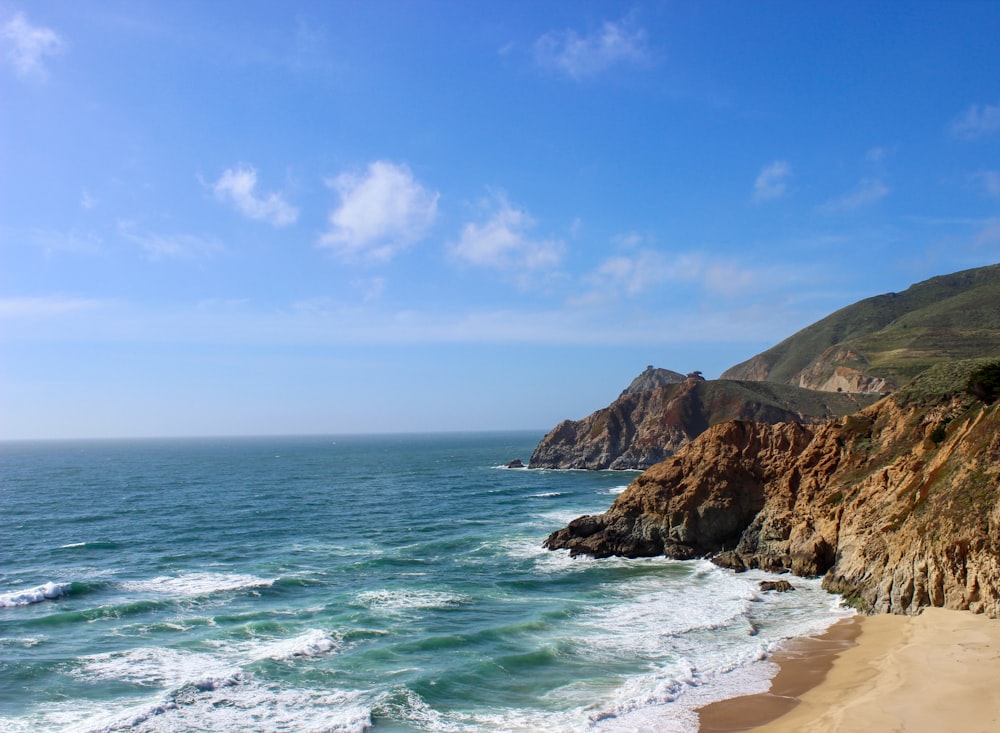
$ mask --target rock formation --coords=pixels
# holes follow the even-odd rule
[[[621,469],[645,469],[663,460],[714,424],[738,418],[768,423],[791,422],[813,423],[853,412],[875,400],[871,397],[810,391],[788,386],[757,382],[705,381],[697,371],[686,377],[675,372],[649,367],[610,405],[579,421],[565,420],[540,441],[529,461],[530,468]]]
[[[635,378],[618,397],[649,391],[668,384],[683,383],[686,379],[685,375],[671,370],[659,368],[649,365],[640,375]]]
[[[715,425],[673,455],[637,477],[604,514],[579,518],[549,536],[545,546],[598,557],[666,555],[681,559],[710,555],[716,563],[737,570],[754,567],[803,575],[824,575],[824,585],[866,612],[913,613],[928,605],[965,609],[1000,618],[1000,401],[980,399],[970,392],[997,379],[1000,361],[980,360],[939,365],[902,390],[857,413],[816,426],[793,423],[770,424],[738,419]]]

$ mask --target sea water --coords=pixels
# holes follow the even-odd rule
[[[696,731],[696,707],[716,699],[765,690],[775,669],[765,656],[786,638],[819,632],[847,613],[813,581],[794,578],[795,592],[763,595],[757,587],[765,573],[734,574],[702,560],[572,558],[542,549],[543,538],[573,517],[606,509],[635,473],[505,469],[505,462],[530,455],[539,433],[0,443],[0,731],[456,731]]]

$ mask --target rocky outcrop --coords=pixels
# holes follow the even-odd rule
[[[871,612],[913,613],[928,605],[975,611],[1000,618],[1000,403],[988,404],[954,388],[956,378],[966,385],[981,362],[933,370],[905,389],[856,414],[818,426],[787,423],[774,425],[737,420],[715,425],[670,458],[639,475],[604,514],[578,518],[546,539],[549,549],[567,548],[572,554],[638,556],[668,555],[679,559],[710,555],[718,564],[738,570],[754,567],[803,575],[824,575],[824,587],[842,594],[858,608]]]
[[[675,371],[659,368],[649,365],[642,373],[633,380],[630,385],[618,396],[623,397],[627,395],[650,391],[659,387],[671,384],[683,383],[686,379],[685,375]]]
[[[650,367],[625,390],[615,402],[579,421],[565,420],[540,441],[529,461],[530,468],[595,469],[645,469],[665,459],[711,426],[732,419],[743,419],[769,423],[789,422],[814,423],[852,412],[872,402],[872,398],[818,392],[762,382],[706,381],[698,373],[646,390],[638,390],[641,385],[663,378],[655,373],[678,374]]]
[[[808,367],[795,375],[793,383],[802,388],[822,391],[875,394],[883,395],[895,391],[900,386],[893,380],[868,374],[867,370],[870,366],[865,358],[849,347],[834,346],[827,349]]]

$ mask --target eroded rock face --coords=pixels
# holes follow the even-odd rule
[[[668,459],[639,475],[604,514],[579,518],[546,539],[549,549],[567,548],[573,554],[639,556],[666,555],[682,559],[712,555],[718,564],[738,570],[755,567],[804,575],[825,575],[824,588],[843,594],[861,610],[912,614],[927,605],[969,610],[1000,618],[1000,407],[958,397],[936,405],[910,405],[895,395],[857,414],[819,426],[733,421],[714,426]]]
[[[707,381],[697,377],[684,378],[682,382],[670,382],[647,390],[633,391],[649,381],[641,375],[613,403],[581,420],[564,420],[539,442],[528,464],[532,468],[591,469],[645,469],[664,460],[713,425],[733,419],[742,419],[768,423],[794,422],[813,423],[855,411],[859,406],[857,397],[839,394],[822,394],[819,399],[809,391],[788,386],[730,380]],[[659,376],[648,371],[643,373],[651,378]],[[871,398],[861,404],[871,404]]]

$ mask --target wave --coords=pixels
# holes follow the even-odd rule
[[[50,581],[41,585],[26,589],[0,594],[0,608],[10,608],[29,605],[57,599],[69,594],[76,589],[84,589],[83,584],[75,584],[70,582],[58,583]]]
[[[553,498],[567,495],[570,492],[552,491],[544,492],[532,494],[528,495],[527,498]]]
[[[161,576],[146,580],[125,582],[120,585],[125,591],[185,597],[197,597],[222,592],[246,590],[269,587],[275,583],[276,579],[268,579],[246,574],[231,574],[203,572],[173,576]]]
[[[312,629],[291,638],[272,640],[261,643],[247,653],[253,660],[261,660],[268,659],[276,661],[286,661],[299,658],[319,656],[340,650],[343,646],[342,640],[320,630]]]
[[[93,655],[81,658],[79,666],[71,674],[81,680],[124,681],[140,687],[179,687],[188,684],[200,689],[211,689],[218,686],[225,686],[222,681],[227,680],[234,681],[241,673],[240,667],[210,654],[179,650],[163,647],[139,647],[127,650]]]
[[[239,667],[209,654],[161,648],[138,648],[130,650],[88,657],[74,675],[82,679],[126,683],[141,687],[156,687],[162,690],[137,705],[122,706],[109,712],[106,707],[80,711],[80,701],[73,702],[72,718],[68,707],[50,705],[38,708],[30,720],[24,719],[24,730],[59,728],[77,733],[106,733],[136,729],[147,731],[209,730],[227,733],[254,730],[263,733],[294,730],[306,730],[330,733],[363,733],[372,727],[370,707],[363,702],[368,693],[349,690],[284,689],[261,683]]]
[[[120,547],[120,543],[112,541],[92,541],[90,542],[82,541],[62,545],[57,548],[61,550],[76,549],[116,549]]]

